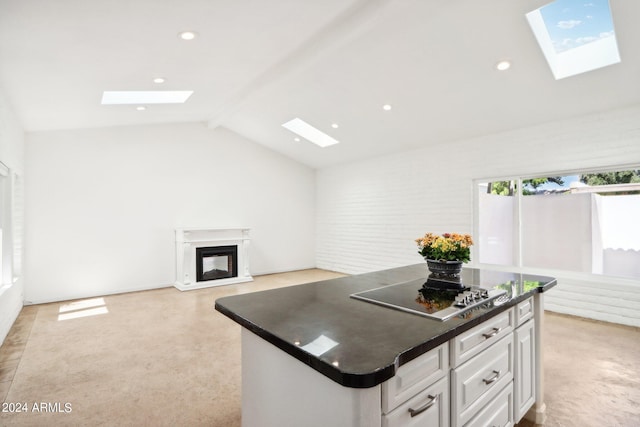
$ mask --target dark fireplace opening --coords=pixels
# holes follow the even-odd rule
[[[232,246],[220,246],[196,248],[196,278],[197,282],[237,277],[237,245]]]

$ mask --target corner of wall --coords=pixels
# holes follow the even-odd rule
[[[25,153],[25,133],[22,125],[2,87],[0,87],[0,161],[7,166],[13,176],[18,175],[22,177],[24,173]],[[24,299],[24,290],[23,279],[8,284],[0,285],[0,342],[3,342],[20,312],[22,308]],[[8,228],[13,230],[15,224],[10,223]],[[15,213],[14,206],[11,206],[12,213]],[[15,194],[11,195],[13,204]]]
[[[11,328],[23,307],[23,288],[22,281],[20,280],[9,286],[0,287],[0,313],[3,313],[0,317],[0,345],[3,343]]]

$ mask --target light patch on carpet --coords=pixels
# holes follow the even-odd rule
[[[66,320],[105,314],[109,312],[106,306],[106,304],[103,298],[93,298],[91,299],[76,301],[62,305],[59,310],[58,321]]]

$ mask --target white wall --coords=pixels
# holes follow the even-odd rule
[[[11,173],[17,173],[23,177],[24,167],[24,134],[21,125],[18,120],[2,90],[0,90],[0,161],[9,167]],[[12,325],[23,306],[23,282],[22,278],[18,278],[18,280],[9,286],[8,283],[0,283],[0,343],[2,343]]]
[[[167,286],[175,281],[175,255],[174,228],[181,227],[247,226],[252,229],[250,254],[252,275],[314,267],[315,171],[226,130],[211,130],[200,124],[176,124],[33,133],[27,134],[26,163],[29,176],[26,187],[27,219],[25,273],[27,284],[25,301],[35,303]]]
[[[606,112],[452,143],[434,141],[427,148],[318,170],[317,178],[317,267],[350,273],[356,273],[422,262],[413,240],[427,231],[473,233],[474,222],[473,180],[528,175],[538,176],[544,173],[640,163],[640,105],[628,109]],[[630,310],[620,315],[616,308],[618,298],[614,297],[604,308],[597,298],[581,298],[578,305],[571,301],[591,278],[562,276],[562,272],[551,271],[559,278],[560,286],[548,294],[547,307],[558,311],[640,326],[640,309]],[[609,291],[637,289],[640,285],[637,281],[618,281],[604,277],[591,282],[589,288]],[[640,308],[640,300],[630,302]]]

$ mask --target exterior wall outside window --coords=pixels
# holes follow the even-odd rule
[[[532,195],[521,197],[521,213],[518,217],[516,206],[518,198],[514,196],[505,196],[486,193],[486,185],[480,184],[478,188],[478,213],[479,217],[478,256],[481,263],[511,266],[541,268],[633,278],[640,279],[640,230],[635,224],[640,215],[640,195],[612,195],[604,196],[594,193]],[[521,245],[517,246],[517,237],[513,234],[521,234]],[[521,250],[521,265],[517,262],[519,246]]]

